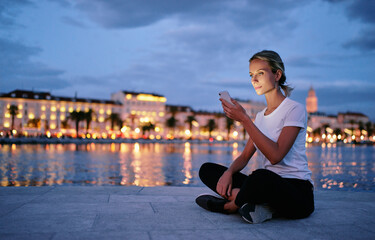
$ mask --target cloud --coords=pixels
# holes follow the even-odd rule
[[[107,28],[130,28],[146,26],[159,21],[167,17],[189,12],[194,12],[198,11],[206,6],[215,2],[214,0],[198,1],[199,0],[185,1],[177,1],[171,0],[155,1],[151,0],[137,1],[131,1],[115,0],[111,1],[101,0],[78,0],[75,6],[79,9],[87,13],[88,16],[94,21]]]
[[[28,0],[16,0],[18,1],[12,0],[1,0],[0,3],[0,29],[4,28],[3,29],[3,30],[13,26],[16,25],[14,19],[19,13],[21,8],[25,6],[29,6],[33,4]]]
[[[374,35],[375,31],[375,1],[363,0],[346,0],[342,1],[336,0],[325,0],[334,4],[343,4],[345,7],[345,11],[347,15],[348,19],[357,20],[364,24],[358,35],[353,37],[353,38],[342,45],[346,48],[352,48],[357,49],[363,51],[371,51],[375,50],[375,39]]]
[[[86,25],[82,22],[71,17],[65,16],[66,17],[62,17],[62,21],[67,24],[75,27],[82,28],[86,28]]]
[[[356,18],[366,23],[375,23],[375,13],[374,15],[375,9],[375,1],[363,0],[354,0],[356,1],[352,1],[352,4],[348,6],[347,10],[349,17],[354,18]]]
[[[288,20],[288,15],[292,10],[308,3],[308,0],[292,1],[294,0],[278,1],[273,1],[269,0],[263,1],[239,0],[207,0],[203,1],[199,0],[182,1],[168,0],[157,1],[151,0],[136,1],[128,0],[114,0],[110,1],[104,0],[79,0],[74,6],[86,13],[91,20],[106,28],[131,28],[147,26],[168,18],[173,18],[180,19],[184,21],[189,20],[190,23],[199,23],[204,24],[221,22],[222,19],[229,19],[235,23],[234,25],[247,29],[259,28],[265,25],[273,26],[277,25],[278,27],[284,23],[287,23],[289,27],[292,26]]]
[[[68,83],[61,76],[65,73],[61,70],[52,68],[42,63],[32,61],[31,58],[37,55],[42,51],[40,48],[27,46],[21,43],[5,39],[0,37],[0,51],[2,56],[0,59],[0,73],[1,91],[9,91],[18,88],[29,89],[33,88],[52,89],[64,87]]]
[[[285,60],[285,64],[291,67],[307,68],[316,67],[320,67],[325,66],[327,65],[322,63],[318,63],[310,56],[291,56],[287,59]]]
[[[357,37],[348,42],[343,46],[351,48],[356,48],[363,51],[375,50],[375,13],[374,15],[375,9],[375,1],[359,0],[357,1],[353,1],[351,5],[347,7],[347,12],[349,17],[354,19],[358,19],[364,23],[367,24]]]
[[[375,27],[371,28],[369,28],[361,31],[359,35],[351,40],[345,43],[344,46],[346,48],[355,48],[364,51],[370,51],[375,50]]]

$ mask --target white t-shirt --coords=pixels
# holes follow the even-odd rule
[[[265,109],[257,114],[254,123],[262,133],[276,143],[282,130],[285,126],[295,126],[301,128],[295,141],[289,152],[287,154],[279,163],[273,165],[269,162],[261,151],[254,144],[257,149],[257,153],[263,163],[263,167],[276,173],[285,178],[294,178],[308,180],[312,183],[311,176],[311,172],[308,168],[308,164],[306,154],[306,149],[305,145],[306,141],[307,115],[305,107],[301,104],[286,97],[281,104],[270,114],[266,116],[264,114],[266,110]]]

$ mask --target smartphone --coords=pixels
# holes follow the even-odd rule
[[[225,100],[231,104],[234,105],[231,101],[231,96],[230,96],[228,91],[221,91],[219,94],[220,98]]]

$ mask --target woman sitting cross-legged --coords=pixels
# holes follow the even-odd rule
[[[273,214],[284,217],[296,219],[308,217],[314,210],[313,183],[311,177],[311,172],[308,168],[305,145],[307,122],[307,114],[304,106],[288,98],[292,89],[286,85],[286,79],[284,65],[280,57],[276,52],[264,50],[251,57],[249,64],[251,82],[257,94],[265,96],[267,104],[266,108],[258,114],[253,122],[244,109],[237,101],[231,99],[232,104],[220,98],[226,116],[241,123],[250,136],[242,153],[228,168],[214,163],[206,163],[201,166],[199,173],[200,179],[212,190],[219,194],[222,198],[209,195],[202,195],[197,197],[196,201],[198,205],[210,211],[225,213],[234,213],[238,211],[244,220],[251,223],[259,223],[271,219]],[[256,151],[263,167],[254,171],[248,176],[240,172],[247,164]]]

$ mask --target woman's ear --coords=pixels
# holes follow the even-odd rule
[[[275,78],[276,76],[275,80],[278,81],[281,79],[282,75],[282,71],[279,69],[278,69],[275,74]]]

